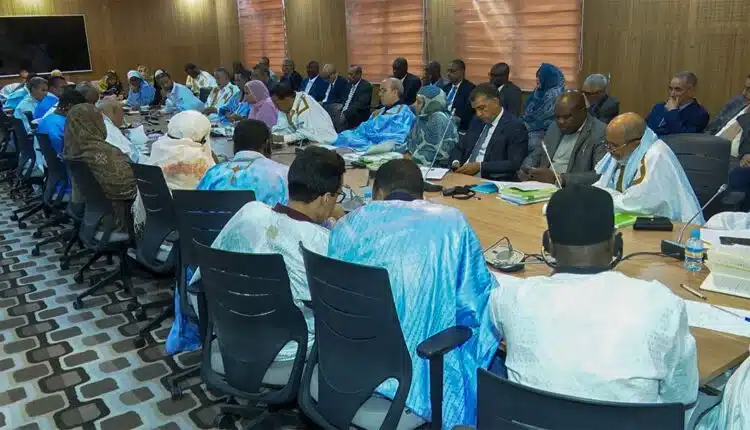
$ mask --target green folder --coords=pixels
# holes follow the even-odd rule
[[[637,218],[643,215],[634,213],[626,212],[616,212],[614,218],[615,228],[619,229],[625,227],[635,224]]]

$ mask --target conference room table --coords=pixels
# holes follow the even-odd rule
[[[519,206],[498,199],[496,194],[478,194],[469,200],[461,200],[443,196],[439,193],[425,193],[426,200],[454,207],[462,211],[474,229],[484,249],[491,247],[501,238],[508,237],[513,247],[527,254],[540,254],[543,234],[548,227],[543,212],[544,203]],[[701,384],[707,383],[741,364],[748,356],[749,338],[701,328],[690,327],[697,343],[698,364]],[[698,274],[684,269],[682,261],[658,255],[640,255],[619,263],[616,270],[634,278],[659,281],[683,299],[696,300],[690,293],[681,288],[679,284],[685,284],[697,290],[710,271],[704,267]],[[674,239],[682,225],[676,224],[674,232],[636,231],[629,227],[620,229],[623,238],[625,255],[638,252],[660,252],[660,244],[663,239]],[[702,291],[710,304],[750,310],[750,299],[706,291]],[[345,183],[355,191],[371,184],[368,169],[352,169],[345,172]],[[475,184],[481,182],[479,178],[449,172],[441,181],[433,181],[445,187]],[[220,159],[232,158],[233,144],[230,138],[211,137],[212,149]],[[552,272],[546,264],[530,264],[523,270],[512,275],[521,277],[546,276]],[[274,151],[272,159],[289,166],[295,158],[295,147],[287,147]],[[162,130],[167,122],[162,120]]]

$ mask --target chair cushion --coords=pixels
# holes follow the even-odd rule
[[[362,405],[353,418],[352,424],[367,430],[373,429],[380,429],[382,423],[386,416],[392,402],[388,399],[374,392],[373,395]],[[402,413],[396,430],[413,430],[427,423],[426,421],[419,417],[406,407]],[[318,397],[318,367],[316,364],[311,378],[310,389],[310,393],[313,400],[317,401]]]
[[[129,234],[122,232],[113,232],[110,236],[108,243],[115,243],[126,242],[130,240]],[[99,242],[103,237],[103,233],[104,232],[100,231],[95,234],[94,239]]]
[[[262,382],[263,384],[277,386],[283,386],[288,383],[294,364],[294,360],[289,360],[285,361],[273,361],[264,376]],[[222,356],[219,347],[218,339],[213,339],[211,346],[211,367],[214,372],[223,376],[225,373]]]

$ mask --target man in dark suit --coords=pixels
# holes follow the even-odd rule
[[[325,93],[328,87],[328,82],[319,76],[319,63],[316,61],[310,61],[307,66],[307,77],[302,83],[300,90],[312,96],[316,101],[321,102],[325,96]]]
[[[442,77],[441,68],[441,63],[435,60],[431,60],[425,67],[424,75],[422,79],[422,86],[433,85],[437,86],[441,88],[450,83]]]
[[[447,70],[447,73],[450,83],[442,88],[447,96],[446,100],[449,111],[455,111],[454,115],[460,119],[458,130],[463,132],[467,131],[474,115],[474,111],[471,105],[470,99],[470,95],[475,87],[473,83],[465,79],[465,75],[466,67],[464,61],[460,59],[456,59],[451,62]]]
[[[508,64],[502,62],[494,65],[491,69],[489,75],[490,81],[497,89],[500,95],[503,108],[509,111],[516,117],[520,117],[522,108],[522,100],[521,91],[519,87],[509,80],[510,68]]]
[[[705,108],[694,97],[698,82],[697,76],[693,72],[684,71],[676,74],[671,80],[669,86],[669,97],[666,101],[655,104],[646,119],[648,127],[660,137],[671,134],[692,133],[702,133],[709,122],[709,115]]]
[[[287,58],[283,61],[282,68],[283,74],[280,81],[282,83],[286,82],[295,91],[299,91],[301,87],[302,83],[302,78],[300,74],[295,70],[295,65],[292,60]]]
[[[742,132],[738,149],[739,166],[731,170],[729,176],[728,185],[732,191],[744,192],[746,196],[750,196],[750,113],[746,113],[736,118],[742,128]],[[746,197],[742,210],[746,211],[750,210],[750,197]]]
[[[408,63],[406,59],[402,57],[397,57],[392,64],[393,77],[400,80],[402,83],[404,90],[401,102],[407,105],[412,105],[416,100],[417,93],[421,87],[421,80],[416,76],[408,72]]]
[[[344,119],[344,129],[353,129],[369,118],[372,98],[372,87],[371,83],[362,78],[362,67],[355,65],[349,67],[348,76],[348,86],[346,92],[346,97],[342,111]]]
[[[541,157],[536,161],[534,168],[522,168],[518,175],[521,180],[533,180],[553,184],[557,182],[556,173],[563,187],[573,185],[591,185],[598,180],[599,175],[595,171],[595,166],[607,152],[606,135],[606,125],[587,112],[585,97],[581,92],[567,92],[558,97],[555,109],[556,120],[549,126],[544,138],[544,144],[552,160],[552,164],[542,149]]]
[[[582,87],[582,91],[585,97],[590,114],[604,123],[607,124],[615,117],[619,115],[619,101],[615,98],[607,95],[608,81],[607,77],[601,74],[592,74],[587,77],[584,82]]]
[[[502,107],[499,93],[496,87],[490,83],[484,83],[477,86],[470,95],[471,104],[476,113],[476,118],[472,122],[467,133],[458,143],[452,152],[452,167],[459,173],[470,175],[480,175],[482,178],[505,181],[518,179],[517,173],[528,151],[528,132],[523,122]]]
[[[332,64],[326,64],[323,68],[320,76],[328,83],[322,103],[327,104],[343,104],[345,102],[347,94],[347,82],[345,78],[340,77],[334,65]]]

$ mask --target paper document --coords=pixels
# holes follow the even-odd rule
[[[698,327],[731,334],[746,337],[750,337],[750,323],[741,318],[732,315],[715,308],[707,303],[690,300],[684,300],[688,315],[688,322],[691,327]],[[750,311],[728,307],[721,307],[727,310],[743,317],[750,317]]]
[[[371,146],[365,153],[365,155],[374,155],[383,153],[392,152],[396,145],[396,141],[390,140]]]
[[[750,238],[750,230],[721,230],[713,229],[701,228],[701,238],[704,243],[705,247],[720,246],[720,237]]]
[[[430,169],[429,167],[419,167],[422,173],[423,179],[432,180],[441,180],[447,173],[450,170],[446,168],[440,168],[434,167]]]
[[[551,184],[534,181],[524,181],[526,182],[509,183],[511,188],[513,188],[524,191],[531,191],[540,190],[544,189],[557,188],[555,184]]]

